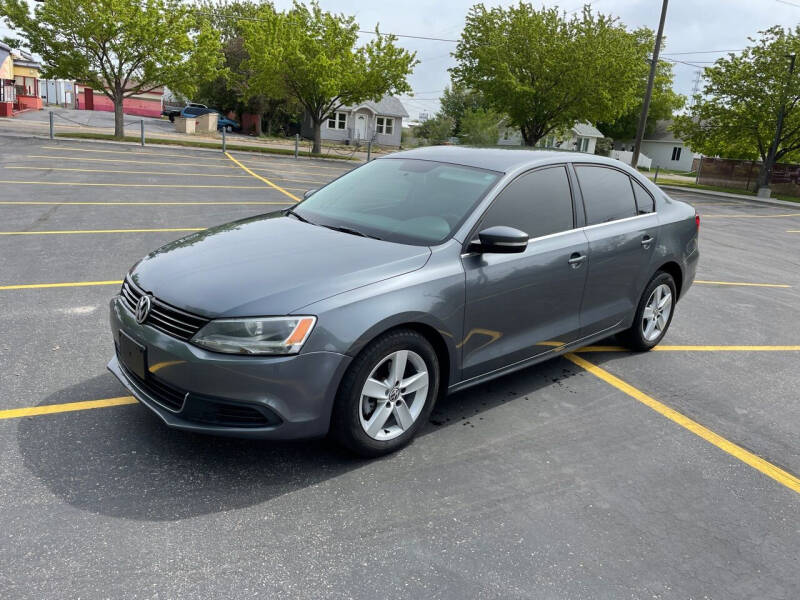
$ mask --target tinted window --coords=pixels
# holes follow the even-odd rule
[[[633,186],[637,210],[637,214],[645,214],[654,212],[654,198],[645,190],[643,186],[633,179],[632,180]]]
[[[333,181],[296,206],[292,211],[314,223],[320,225],[347,227],[385,240],[422,245],[441,243],[451,236],[500,177],[498,172],[444,163],[414,159],[399,159],[385,158],[370,162]]]
[[[573,210],[570,189],[565,167],[556,167],[535,171],[522,175],[509,184],[494,201],[481,222],[480,229],[498,225],[512,226],[525,232],[532,238],[568,230],[573,228]]]
[[[636,204],[634,198],[629,176],[622,172],[609,168],[583,165],[576,168],[581,191],[583,196],[587,219],[587,225],[591,225],[634,216],[636,215]]]
[[[191,116],[200,114],[201,109],[195,108],[187,108],[184,110],[185,114],[186,114]]]

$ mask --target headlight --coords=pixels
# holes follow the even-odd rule
[[[280,317],[212,320],[193,336],[191,343],[213,351],[234,354],[279,355],[297,354],[302,347],[315,325],[316,317],[310,316],[299,316],[295,317]]]

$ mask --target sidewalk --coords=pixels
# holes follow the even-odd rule
[[[771,205],[792,207],[800,210],[800,202],[785,201],[783,200],[770,198],[766,199],[755,196],[710,190],[701,189],[677,185],[667,184],[656,184],[661,188],[665,190],[679,191],[725,198]]]

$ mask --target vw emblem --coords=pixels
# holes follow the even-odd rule
[[[144,323],[149,315],[151,308],[151,297],[148,295],[143,295],[139,300],[136,307],[135,314],[136,321],[140,324]]]

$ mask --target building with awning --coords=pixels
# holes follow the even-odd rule
[[[11,50],[11,59],[13,63],[13,77],[16,97],[14,103],[14,111],[29,110],[42,110],[42,100],[39,93],[39,84],[41,64],[34,60],[31,54],[21,50]]]

